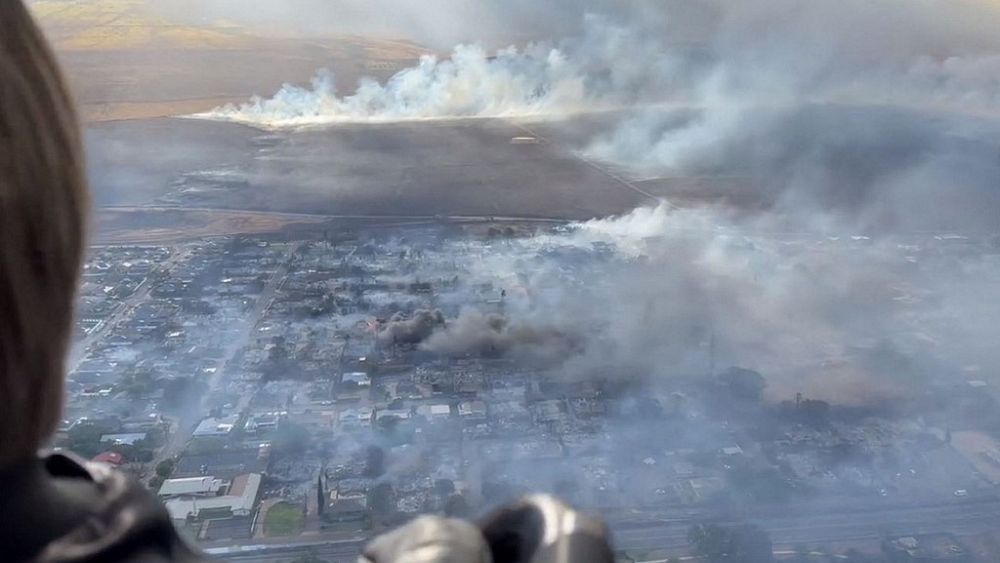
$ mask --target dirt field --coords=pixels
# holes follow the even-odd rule
[[[116,210],[102,209],[97,212],[95,220],[96,226],[92,242],[96,244],[151,244],[168,243],[199,238],[237,234],[255,234],[276,232],[294,225],[308,225],[324,222],[322,218],[292,217],[262,213],[232,211],[140,210]]]
[[[306,83],[320,67],[334,71],[339,89],[351,90],[363,75],[384,79],[397,69],[410,65],[429,50],[406,40],[344,36],[309,38],[262,37],[233,24],[180,25],[150,11],[142,0],[36,0],[30,4],[66,69],[85,122],[170,116],[206,111],[225,103],[244,101],[253,95],[271,96],[285,82]]]
[[[627,211],[649,199],[555,143],[511,144],[511,138],[525,133],[517,125],[501,120],[475,120],[335,127],[323,129],[266,133],[240,125],[179,119],[162,119],[94,124],[86,134],[92,183],[98,207],[147,205],[341,215],[440,216],[512,216],[584,219]]]

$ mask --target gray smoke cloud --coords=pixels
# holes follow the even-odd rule
[[[634,178],[695,175],[740,177],[747,191],[767,204],[801,214],[804,206],[826,211],[832,208],[856,215],[865,229],[877,225],[913,228],[914,201],[948,210],[936,218],[939,225],[966,222],[967,228],[989,227],[988,213],[974,213],[973,225],[963,220],[971,210],[957,201],[986,201],[991,213],[998,208],[994,180],[998,176],[996,127],[1000,98],[996,77],[1000,41],[988,30],[998,23],[997,7],[977,2],[816,2],[805,4],[777,0],[740,3],[725,11],[709,47],[713,61],[691,88],[692,107],[686,112],[644,110],[623,119],[596,135],[581,148],[590,156],[617,166]]]
[[[474,355],[488,357],[512,357],[540,365],[549,365],[560,362],[584,349],[583,339],[588,335],[579,332],[580,327],[575,327],[571,332],[562,326],[563,321],[558,321],[560,328],[545,325],[537,319],[525,320],[512,320],[506,316],[495,313],[487,313],[471,308],[464,308],[459,316],[434,332],[421,346],[424,350],[450,356]]]
[[[995,295],[995,289],[981,279],[995,266],[989,256],[954,258],[937,249],[954,233],[982,235],[995,232],[1000,209],[1000,105],[999,8],[987,2],[821,1],[761,0],[737,3],[632,4],[586,17],[555,2],[565,19],[584,23],[552,26],[552,37],[498,52],[476,43],[456,47],[450,57],[426,59],[382,84],[371,81],[339,92],[332,76],[321,72],[311,86],[288,85],[276,95],[200,116],[272,128],[420,119],[496,117],[527,121],[557,144],[611,169],[645,189],[670,198],[675,185],[702,178],[686,196],[721,196],[722,205],[678,210],[666,204],[610,220],[585,223],[553,245],[611,242],[627,256],[614,270],[565,282],[564,273],[540,266],[532,275],[531,306],[509,306],[504,317],[469,309],[453,320],[421,323],[395,318],[401,339],[440,354],[532,355],[545,348],[568,378],[637,373],[659,376],[704,373],[709,366],[744,365],[766,373],[774,395],[787,399],[792,389],[820,398],[855,403],[905,394],[912,388],[895,377],[945,365],[954,372],[996,361],[979,331],[991,331],[983,312],[967,295]],[[677,21],[699,21],[697,37],[674,38]],[[598,109],[603,113],[566,121],[566,116]]]
[[[972,374],[1000,360],[988,342],[994,301],[998,254],[988,241],[940,234],[869,236],[849,230],[849,226],[830,222],[817,229],[789,232],[775,214],[747,216],[722,207],[676,208],[665,204],[639,209],[622,216],[576,224],[568,233],[538,236],[521,243],[528,252],[553,257],[532,262],[522,290],[508,298],[503,316],[469,308],[440,327],[421,345],[424,350],[447,355],[503,356],[536,362],[567,380],[629,380],[648,385],[669,384],[678,377],[701,377],[737,364],[765,374],[769,399],[787,400],[799,393],[840,404],[869,405],[890,399],[912,398],[924,391],[921,384],[945,374]],[[510,278],[526,271],[523,254],[499,251],[470,270],[471,281]],[[615,249],[607,259],[591,261],[569,269],[563,256],[592,252],[596,244]]]
[[[479,43],[457,45],[446,59],[430,55],[423,57],[416,66],[400,71],[383,84],[371,79],[363,79],[352,93],[340,94],[332,71],[320,70],[307,87],[287,84],[271,98],[256,97],[246,104],[229,105],[193,117],[243,123],[268,128],[327,125],[348,122],[388,122],[405,120],[480,117],[514,117],[564,115],[604,108],[622,107],[655,97],[653,93],[669,89],[669,67],[675,64],[659,50],[655,42],[637,41],[632,35],[632,29],[599,16],[587,16],[582,36],[566,40],[533,42],[521,49],[511,46],[492,52]]]
[[[321,70],[309,86],[287,85],[275,95],[221,108],[196,117],[239,122],[266,128],[333,125],[337,123],[485,117],[542,120],[549,134],[587,158],[598,161],[632,179],[649,182],[655,194],[660,180],[703,176],[724,197],[801,215],[805,208],[854,217],[858,229],[925,229],[960,224],[969,229],[989,229],[1000,204],[994,180],[1000,175],[998,120],[1000,116],[1000,39],[991,31],[1000,25],[1000,9],[986,2],[929,0],[918,4],[896,0],[797,3],[789,0],[762,0],[732,4],[713,3],[629,4],[618,9],[595,5],[596,15],[583,16],[556,3],[553,12],[583,22],[571,35],[493,51],[477,43],[458,45],[449,57],[428,57],[382,84],[369,79],[341,93],[331,73]],[[596,110],[607,112],[587,128],[572,127],[560,120]],[[675,42],[676,21],[698,23],[698,38]]]
[[[396,313],[385,324],[379,328],[378,337],[381,342],[387,344],[418,344],[424,341],[432,334],[435,328],[444,324],[444,317],[441,311],[421,309],[408,316],[402,313]]]
[[[540,3],[532,20],[549,24],[549,34],[521,50],[506,47],[495,52],[476,41],[456,47],[448,60],[426,59],[416,67],[402,71],[385,85],[362,81],[356,92],[339,97],[331,78],[321,71],[310,89],[287,86],[273,98],[211,114],[263,125],[297,125],[345,120],[536,114],[579,110],[581,102],[611,104],[632,101],[637,90],[653,96],[655,102],[676,102],[681,91],[691,106],[711,110],[700,129],[715,129],[738,120],[741,110],[819,102],[901,104],[994,112],[997,99],[995,75],[999,42],[991,31],[1000,21],[999,10],[987,3],[930,1],[918,4],[897,0],[798,3],[787,0],[761,0],[736,4],[708,2],[626,3],[616,7],[598,2],[572,8],[560,2]],[[488,3],[467,14],[461,7],[440,10],[468,23],[471,29],[485,34],[476,21],[518,21],[519,5],[499,7]],[[680,37],[683,27],[698,27],[696,37]],[[570,35],[556,22],[576,22]],[[419,9],[437,16],[434,5]],[[473,18],[469,14],[490,14],[487,18]]]

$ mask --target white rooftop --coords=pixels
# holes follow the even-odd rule
[[[370,376],[366,373],[362,372],[349,372],[343,374],[342,381],[345,382],[354,382],[360,386],[368,386],[371,384],[371,380]]]
[[[197,517],[201,510],[222,509],[229,508],[234,516],[246,516],[252,513],[256,503],[262,479],[261,475],[252,473],[235,477],[229,495],[203,498],[177,498],[169,500],[164,504],[173,520],[185,520],[189,515]]]
[[[204,477],[194,477],[188,478],[168,479],[163,482],[158,494],[162,496],[203,495],[208,495],[216,493],[222,489],[225,484],[224,481],[217,479],[213,476],[206,476]]]
[[[143,432],[141,433],[129,433],[105,434],[100,437],[100,442],[111,442],[117,444],[123,444],[132,445],[146,438],[147,434]]]
[[[231,416],[220,418],[207,418],[201,421],[193,433],[195,437],[206,436],[223,436],[230,433],[239,419],[239,415],[231,415]]]

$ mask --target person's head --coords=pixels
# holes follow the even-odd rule
[[[65,355],[72,330],[73,306],[83,250],[87,196],[77,123],[71,100],[54,57],[21,0],[0,0],[0,466],[31,457],[47,442],[61,417]]]

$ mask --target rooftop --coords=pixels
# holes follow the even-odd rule
[[[262,478],[260,474],[253,473],[239,476],[234,479],[229,495],[204,498],[177,498],[169,500],[165,503],[167,510],[173,520],[185,520],[190,516],[197,517],[202,510],[229,510],[233,516],[245,516],[251,514],[256,504]]]
[[[100,442],[104,443],[108,442],[116,444],[123,444],[132,445],[146,438],[146,432],[140,433],[129,433],[109,434],[105,434],[100,437]]]
[[[261,454],[259,448],[249,448],[244,450],[228,451],[213,453],[185,455],[179,459],[174,472],[174,477],[199,477],[211,475],[221,479],[233,479],[239,475],[249,473],[264,473],[267,468],[267,461]]]
[[[193,433],[194,437],[211,436],[221,436],[229,434],[232,431],[239,419],[239,415],[232,415],[227,417],[217,418],[210,417],[201,421]]]
[[[159,496],[164,497],[195,495],[205,496],[210,495],[215,495],[226,486],[226,482],[213,476],[207,476],[203,477],[195,477],[171,479],[165,480],[158,492]]]

